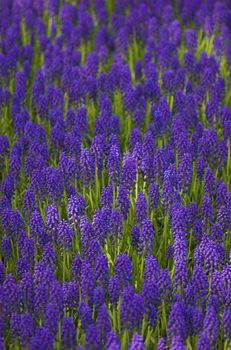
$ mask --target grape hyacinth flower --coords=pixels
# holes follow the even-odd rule
[[[79,195],[80,196],[75,196],[70,198],[68,201],[67,214],[68,212],[68,218],[72,225],[73,226],[79,225],[78,224],[81,216],[84,215],[86,205],[85,201],[83,197]]]
[[[117,255],[116,261],[115,264],[115,273],[119,280],[120,286],[126,285],[130,280],[132,276],[132,267],[130,259],[126,254],[120,253],[122,254]]]
[[[136,218],[137,222],[141,223],[145,218],[146,220],[147,214],[147,206],[146,199],[143,193],[139,191],[136,203]]]
[[[57,233],[59,244],[66,249],[69,250],[71,247],[73,235],[73,233],[65,220],[62,220],[58,225],[57,229]]]
[[[63,319],[62,326],[61,335],[62,341],[62,345],[64,349],[73,349],[75,348],[76,340],[76,333],[75,328],[73,324],[72,320],[70,317],[66,317]]]
[[[142,336],[137,333],[135,333],[132,338],[131,342],[129,346],[129,350],[144,350],[145,348],[144,342],[143,341]]]
[[[150,220],[149,219],[145,219],[142,221],[142,225],[140,235],[140,249],[144,252],[149,252],[152,250],[152,246],[154,239],[154,229],[152,224]]]
[[[230,323],[231,297],[231,196],[230,185],[231,163],[231,118],[230,95],[231,59],[231,2],[220,0],[199,1],[103,0],[62,1],[58,0],[30,1],[2,1],[0,5],[0,229],[0,349],[50,350],[55,348],[83,350],[155,349],[159,350],[206,349],[228,350],[231,339]]]

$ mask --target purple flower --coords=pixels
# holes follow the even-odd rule
[[[30,349],[33,350],[37,350],[43,348],[45,348],[49,350],[52,350],[54,345],[54,340],[53,336],[49,330],[47,328],[43,327],[37,327],[35,336],[32,339],[31,337],[30,345]]]
[[[3,283],[4,303],[4,307],[7,312],[7,313],[11,314],[13,313],[17,313],[19,308],[20,298],[20,291],[18,286],[14,280],[12,274],[7,274]]]
[[[164,338],[159,338],[156,350],[166,350],[167,349],[166,342]]]
[[[118,350],[120,349],[120,345],[116,334],[114,331],[110,331],[108,334],[106,345],[106,349],[111,350]]]
[[[108,334],[111,330],[111,325],[109,315],[105,304],[104,304],[99,308],[96,322],[96,327],[100,338],[103,344],[104,343],[105,345],[107,338]]]
[[[56,335],[58,331],[59,315],[59,314],[54,304],[49,303],[46,307],[44,323],[45,327],[50,330],[50,331],[54,336]]]
[[[172,205],[175,200],[178,201],[179,196],[178,189],[178,178],[176,170],[174,166],[175,165],[170,165],[168,169],[164,172],[164,178],[162,192],[162,203],[164,207],[165,211],[167,211],[171,205]]]
[[[186,350],[186,347],[181,337],[179,336],[174,336],[172,339],[172,341],[169,349],[172,350]]]
[[[61,150],[63,150],[64,146],[65,133],[63,129],[64,126],[59,124],[58,120],[55,125],[52,128],[50,134],[50,139],[52,146],[56,151]]]
[[[151,131],[147,131],[144,136],[144,140],[143,145],[144,153],[147,154],[147,155],[152,157],[154,153],[154,140],[153,133]]]
[[[192,29],[187,29],[185,32],[185,44],[187,49],[193,51],[191,52],[195,52],[195,51],[197,47],[197,36],[196,32]]]
[[[110,219],[109,225],[110,229],[110,236],[112,239],[112,241],[114,241],[118,238],[121,239],[122,235],[122,217],[119,209],[112,209]]]
[[[145,348],[144,342],[142,336],[137,333],[135,333],[132,337],[131,342],[129,346],[129,350],[144,350]]]
[[[160,301],[160,292],[158,284],[154,281],[156,280],[147,280],[146,282],[145,280],[142,290],[142,295],[144,302],[145,307],[147,310],[151,307],[154,306],[158,306]]]
[[[46,207],[46,226],[54,241],[55,240],[56,242],[57,238],[57,229],[60,221],[59,216],[59,214],[56,206],[52,204]]]
[[[71,157],[77,161],[79,161],[81,152],[81,142],[78,130],[77,131],[74,127],[67,137],[67,134],[65,141],[66,141],[66,145],[65,146],[70,154]]]
[[[176,239],[180,239],[182,240],[186,233],[187,227],[187,220],[188,222],[187,214],[188,216],[187,210],[185,207],[178,203],[176,203],[172,205],[170,212],[171,222],[171,226],[174,240]]]
[[[142,222],[141,230],[140,235],[140,249],[144,252],[149,252],[152,250],[152,246],[154,239],[154,228],[151,221],[148,219],[144,219]]]
[[[104,244],[105,242],[105,240],[110,230],[110,226],[109,228],[111,216],[111,211],[109,208],[105,207],[101,208],[103,209],[96,209],[93,218],[93,225],[95,232],[97,238],[100,244]]]
[[[202,220],[204,228],[208,228],[211,225],[213,217],[213,208],[211,203],[211,199],[205,194],[203,200],[201,208],[202,218]]]
[[[208,168],[205,175],[204,189],[204,193],[208,196],[212,197],[215,193],[216,184],[216,180],[214,174],[212,170]]]
[[[217,214],[216,222],[221,226],[221,228],[225,230],[231,226],[230,221],[230,211],[229,206],[222,206],[218,209]]]
[[[107,167],[109,176],[112,183],[113,184],[119,180],[120,176],[120,152],[117,146],[118,145],[112,145],[110,149],[110,150],[107,161]]]
[[[102,349],[102,345],[99,336],[98,331],[96,327],[92,325],[91,325],[87,328],[86,332],[85,341],[85,345],[87,349],[92,350],[98,350]]]
[[[134,294],[132,300],[129,318],[129,323],[130,327],[137,329],[140,329],[141,327],[145,312],[145,309],[143,300],[142,296],[138,294]]]
[[[201,156],[202,157],[198,157],[196,163],[196,169],[197,175],[200,180],[202,180],[204,176],[205,166],[205,162],[203,157]]]
[[[150,306],[147,311],[147,315],[148,325],[151,327],[156,327],[157,321],[157,315],[156,308],[152,306]]]
[[[89,262],[85,261],[82,262],[81,271],[81,298],[91,303],[93,302],[93,298],[94,286],[95,281],[94,279],[94,275]]]
[[[175,262],[180,261],[183,263],[183,262],[187,262],[187,245],[185,237],[185,235],[181,233],[183,232],[179,232],[177,236],[174,239],[173,247],[174,249],[173,257],[175,261]]]
[[[70,130],[74,124],[75,120],[75,114],[72,108],[69,108],[66,113],[66,126],[68,130]]]
[[[131,190],[134,185],[136,181],[136,166],[135,161],[132,156],[127,153],[124,156],[123,160],[122,171],[122,184],[129,190]]]
[[[33,320],[31,314],[27,313],[23,313],[21,317],[20,328],[19,332],[20,334],[20,340],[22,344],[25,348],[28,347],[29,347],[30,340],[32,337],[34,333],[34,325]]]
[[[34,304],[34,289],[33,280],[29,272],[25,272],[21,280],[20,285],[21,297],[24,311],[32,313],[33,312]]]
[[[136,202],[136,219],[138,223],[140,223],[145,219],[147,218],[147,204],[145,196],[142,192],[139,192],[138,195]]]
[[[70,82],[69,91],[69,98],[71,103],[76,106],[77,105],[81,104],[81,102],[84,102],[84,94],[83,85],[80,79],[75,79]]]
[[[134,249],[138,249],[140,244],[140,228],[138,226],[134,225],[131,230],[130,234],[131,236],[131,240],[132,246]]]
[[[87,118],[86,111],[85,107],[80,107],[77,111],[76,117],[75,120],[75,124],[77,127],[80,133],[84,133],[87,129]]]
[[[56,256],[51,243],[47,243],[43,248],[42,259],[43,262],[46,267],[50,267],[51,269],[55,270]]]
[[[129,85],[131,84],[127,85],[123,91],[123,102],[124,110],[128,113],[133,113],[133,112],[135,109],[137,102],[136,95],[134,90],[132,86],[133,85]]]
[[[7,137],[7,136],[2,135],[4,136],[0,136],[0,159],[2,163],[4,157],[8,154],[10,146],[9,141]]]
[[[217,185],[216,188],[216,207],[217,209],[221,207],[222,206],[226,205],[227,199],[227,188],[225,184],[222,180],[220,180]]]
[[[117,255],[115,263],[115,273],[119,280],[120,286],[120,287],[124,286],[128,284],[132,276],[132,265],[129,256],[123,253],[121,253]]]
[[[31,214],[30,221],[30,233],[33,238],[37,241],[39,246],[42,247],[47,243],[49,235],[46,235],[44,223],[41,215],[40,212],[35,211]]]
[[[204,264],[207,271],[211,272],[220,267],[224,264],[224,250],[222,246],[218,243],[216,244],[205,235],[203,240],[201,242],[199,248],[204,258]]]
[[[193,306],[189,305],[188,305],[186,309],[186,318],[187,330],[187,334],[191,336],[194,335],[198,335],[203,327],[203,320],[204,318],[202,312],[197,308]]]
[[[105,300],[105,294],[103,289],[104,288],[100,286],[94,289],[94,306],[96,310],[97,311],[98,311],[100,307],[104,304]]]
[[[150,184],[149,191],[150,207],[151,210],[153,210],[157,209],[159,202],[159,189],[158,184],[154,183],[155,184]]]
[[[26,75],[22,71],[18,71],[16,74],[15,79],[15,89],[18,97],[22,102],[24,101],[26,97],[27,81]]]
[[[160,291],[162,300],[168,300],[172,293],[172,281],[170,277],[169,273],[167,269],[164,269],[159,271],[159,280],[157,281]]]
[[[74,282],[70,281],[72,282],[65,282],[64,281],[63,286],[64,306],[66,311],[70,313],[75,312],[77,310],[79,302],[79,292],[78,285]]]
[[[76,332],[75,327],[70,317],[66,317],[63,319],[61,333],[62,343],[63,349],[75,349],[76,341]]]
[[[200,243],[201,240],[203,235],[203,225],[201,221],[202,220],[196,219],[194,223],[192,233],[193,233],[193,237],[194,239],[197,244]]]
[[[180,163],[179,170],[179,182],[181,189],[185,192],[187,192],[189,185],[191,181],[192,175],[192,158],[190,154],[188,153],[186,153]]]
[[[176,290],[181,290],[185,288],[188,282],[188,271],[187,266],[185,261],[178,260],[176,261],[175,261],[174,280],[174,285]]]
[[[2,284],[3,283],[5,278],[5,274],[4,263],[2,262],[0,262],[0,284]]]
[[[118,192],[117,199],[116,203],[119,208],[120,209],[124,219],[126,220],[128,212],[129,212],[130,204],[129,195],[127,190],[125,186],[121,185],[120,185],[118,189]]]
[[[64,300],[63,289],[61,285],[58,281],[54,279],[55,280],[51,281],[50,288],[50,292],[49,303],[53,304],[56,308],[58,311],[60,316],[64,315],[63,314],[64,306]]]
[[[64,188],[64,182],[60,172],[58,169],[54,169],[50,167],[46,172],[47,188],[50,199],[57,202],[61,202],[60,201],[63,196]]]
[[[190,74],[190,75],[194,73],[195,69],[195,59],[193,54],[191,53],[193,52],[187,51],[184,55],[184,68],[186,71],[186,72]]]
[[[17,264],[17,270],[16,268],[17,275],[19,278],[23,278],[22,277],[25,272],[29,272],[30,268],[30,266],[28,262],[23,258],[19,258]]]
[[[124,288],[122,293],[120,307],[120,317],[121,325],[123,330],[132,328],[131,319],[131,310],[133,306],[133,299],[134,293],[133,289],[131,285],[128,285],[130,286]]]
[[[19,337],[20,333],[20,324],[21,318],[20,320],[20,315],[16,313],[14,313],[11,315],[10,324],[10,330],[11,338],[13,339],[17,339]]]
[[[159,280],[160,269],[157,261],[153,256],[149,255],[148,254],[145,258],[145,266],[144,277],[144,281],[148,280],[152,280],[153,279],[157,282],[158,278]]]
[[[90,307],[84,302],[81,302],[79,306],[78,312],[81,323],[82,330],[83,329],[86,333],[87,328],[92,325],[93,321],[92,320],[92,311]]]
[[[116,305],[117,305],[119,299],[120,293],[120,289],[119,280],[117,276],[113,277],[111,277],[109,281],[108,287],[109,299],[111,304]]]
[[[142,144],[142,140],[140,132],[141,131],[137,128],[132,128],[130,133],[129,146],[129,147],[131,151],[132,152],[134,148],[137,143],[140,145]]]
[[[75,159],[74,158],[70,158],[70,160],[63,151],[60,156],[58,167],[66,184],[70,184],[70,183],[75,181],[77,177],[78,167],[78,165]]]
[[[105,286],[107,285],[108,281],[108,262],[106,257],[104,254],[100,254],[96,259],[95,264],[95,274],[96,280],[100,285]]]
[[[96,166],[98,176],[101,176],[101,173],[103,169],[104,153],[105,146],[104,137],[103,135],[97,135],[99,136],[95,136],[92,140],[91,149],[92,155],[93,153],[95,164],[95,168]]]
[[[163,87],[167,94],[173,94],[173,93],[175,89],[175,82],[174,77],[175,79],[175,74],[173,70],[168,70],[166,71],[165,71],[162,77]]]
[[[95,171],[94,160],[93,156],[91,152],[88,148],[82,148],[81,152],[80,161],[80,172],[82,181],[84,185],[89,185],[94,181]]]
[[[74,279],[76,280],[77,284],[79,284],[81,274],[81,270],[82,262],[81,258],[79,254],[77,254],[73,256],[73,258],[71,268],[71,273]]]
[[[230,340],[231,338],[231,310],[225,310],[222,315],[222,323],[224,331],[225,337]]]
[[[208,338],[207,339],[207,334],[205,333],[203,331],[198,339],[197,344],[197,349],[200,350],[210,350],[211,348],[211,344]]]
[[[172,305],[170,313],[168,320],[167,331],[168,336],[172,338],[178,335],[181,339],[185,339],[186,335],[186,326],[185,322],[184,305],[182,302],[177,301],[172,304]]]
[[[208,306],[206,310],[206,314],[204,319],[203,330],[203,335],[204,333],[207,337],[207,338],[211,343],[211,344],[216,341],[217,338],[219,333],[219,323],[215,308],[212,306]]]
[[[68,250],[71,248],[72,244],[72,239],[74,235],[71,229],[68,225],[68,224],[65,220],[61,220],[57,228],[57,233],[58,239],[60,246],[61,246]]]
[[[87,218],[88,217],[83,216],[80,220],[80,224],[81,242],[81,247],[83,258],[87,257],[89,252],[89,246],[91,239],[95,238],[95,233],[92,226],[89,222]]]
[[[220,140],[218,148],[219,163],[219,167],[221,168],[224,167],[227,161],[228,156],[228,152],[227,141],[225,139],[221,139],[223,140]],[[228,127],[226,127],[226,130],[228,130]],[[231,123],[230,121],[230,125],[231,127]]]
[[[25,193],[23,203],[23,213],[25,217],[30,217],[31,213],[35,210],[36,204],[34,193],[32,189],[30,188],[28,188]]]
[[[216,122],[218,120],[219,108],[219,104],[218,99],[217,97],[212,95],[210,99],[207,103],[205,107],[205,112],[207,120],[209,125],[213,126]]]
[[[38,113],[40,118],[43,119],[47,118],[48,116],[49,111],[48,108],[48,99],[46,95],[40,95],[38,99]]]
[[[101,192],[100,203],[102,207],[105,206],[111,208],[113,203],[113,193],[112,186],[109,185],[108,187],[103,187]]]
[[[87,75],[92,75],[90,76],[96,77],[98,69],[99,64],[99,60],[96,52],[92,51],[88,56],[85,64],[86,68],[86,71]],[[97,12],[97,9],[96,10]]]
[[[46,4],[47,10],[50,16],[52,17],[58,14],[59,8],[59,1],[57,0],[48,0]]]
[[[77,226],[79,224],[80,218],[84,213],[85,212],[86,204],[84,198],[80,195],[76,196],[72,196],[68,201],[67,214],[68,212],[68,218],[70,222],[73,226]]]
[[[6,259],[6,261],[10,259],[12,250],[10,238],[8,236],[4,236],[2,239],[1,245],[2,255],[4,259],[5,261]]]
[[[10,164],[10,169],[9,169],[11,174],[13,175],[15,183],[16,182],[20,180],[20,179],[21,161],[19,152],[17,152],[17,151],[13,153],[13,151],[12,151],[9,158]]]
[[[15,189],[14,179],[12,174],[10,173],[9,172],[5,179],[2,180],[1,187],[1,191],[2,195],[5,195],[10,201],[12,197]]]
[[[208,291],[209,284],[208,283],[208,279],[206,274],[201,267],[196,265],[194,268],[193,274],[191,280],[192,287],[194,296],[196,302],[200,301],[202,303],[206,301],[206,299]]]
[[[213,241],[217,242],[222,243],[223,239],[223,231],[219,224],[214,224],[211,228],[211,236]]]

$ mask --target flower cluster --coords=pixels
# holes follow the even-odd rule
[[[150,350],[213,349],[228,350],[231,345],[231,190],[231,8],[230,1],[100,0],[89,1],[47,0],[0,0],[0,307],[0,349],[50,350],[54,349],[73,350]]]

